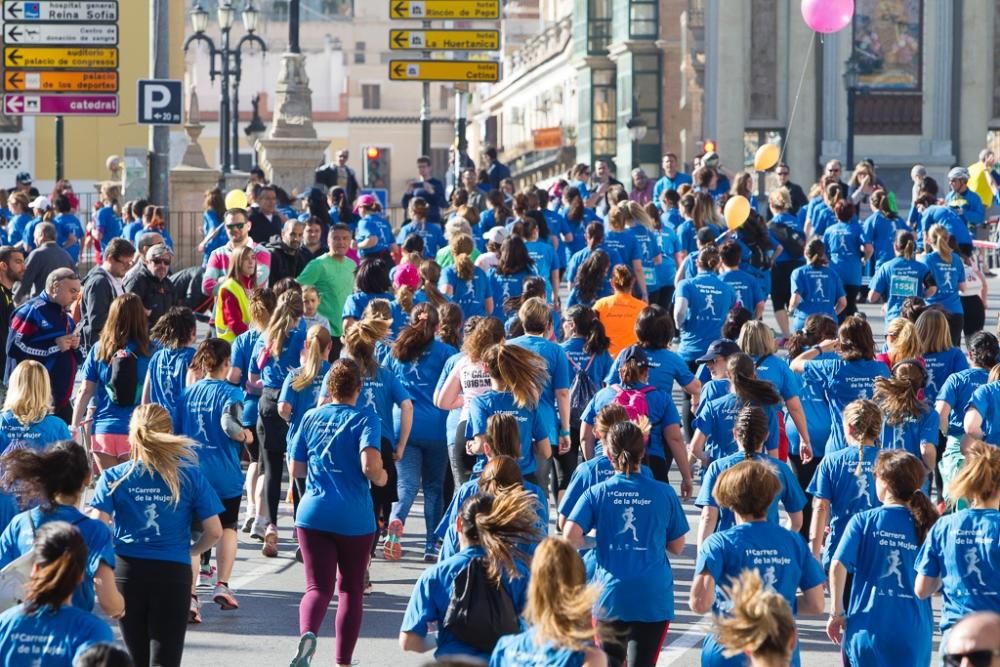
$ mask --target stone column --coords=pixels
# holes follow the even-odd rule
[[[305,66],[305,55],[300,53],[284,53],[277,85],[275,115],[266,137],[257,141],[255,148],[260,154],[260,163],[269,180],[291,192],[304,192],[313,185],[315,169],[321,164],[328,141],[318,139],[312,119],[311,92]]]

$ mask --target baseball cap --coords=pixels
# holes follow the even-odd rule
[[[964,180],[968,180],[970,177],[969,172],[966,168],[962,167],[955,167],[948,172],[948,180],[960,179]]]
[[[642,347],[635,345],[630,345],[621,352],[620,357],[620,364],[623,365],[631,360],[641,367],[649,367],[649,362],[648,357]]]
[[[728,357],[741,352],[741,350],[737,344],[731,340],[727,339],[719,339],[712,342],[704,355],[696,360],[697,363],[706,363],[722,357]]]
[[[29,206],[33,209],[47,210],[51,208],[51,204],[48,198],[44,196],[39,196],[31,202]]]
[[[702,164],[709,167],[715,167],[719,165],[720,157],[718,153],[714,151],[709,151],[702,156]]]
[[[147,260],[151,260],[166,256],[169,257],[173,257],[174,255],[173,251],[163,243],[159,243],[150,247],[146,252],[145,259]]]
[[[28,172],[19,172],[16,177],[16,182],[19,184],[23,184],[30,185],[32,182],[32,175]]]
[[[369,208],[373,207],[376,203],[376,199],[373,195],[367,194],[362,194],[356,200],[354,209],[354,213],[358,213],[360,208],[364,207]]]
[[[505,226],[496,226],[487,231],[482,237],[488,242],[486,243],[501,244],[510,236]]]
[[[415,289],[421,285],[421,279],[418,268],[411,264],[405,264],[397,269],[394,276],[393,281],[395,287],[408,287]]]
[[[716,242],[716,231],[707,226],[698,230],[696,234],[696,239],[698,243],[705,244]]]

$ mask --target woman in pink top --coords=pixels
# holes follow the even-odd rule
[[[488,370],[482,360],[483,353],[492,346],[503,341],[505,337],[503,324],[497,319],[492,317],[483,317],[471,332],[466,334],[462,350],[463,356],[455,365],[443,384],[434,396],[434,403],[437,408],[447,410],[462,408],[460,421],[449,456],[456,489],[469,480],[475,460],[466,450],[466,438],[467,406],[473,398],[491,390],[491,378]]]

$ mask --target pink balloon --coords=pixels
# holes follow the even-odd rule
[[[850,25],[855,9],[854,0],[801,0],[801,13],[806,24],[816,32],[827,34],[835,33]]]

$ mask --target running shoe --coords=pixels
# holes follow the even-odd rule
[[[304,563],[303,555],[302,554],[301,547],[297,547],[295,553],[295,560],[300,563]]]
[[[264,535],[263,540],[262,554],[266,557],[273,558],[278,555],[278,534],[276,526],[272,525],[269,525]]]
[[[231,610],[238,609],[239,605],[235,597],[232,592],[226,584],[220,583],[215,586],[213,594],[213,601],[218,604],[222,610]]]
[[[210,565],[207,569],[202,565],[199,572],[199,586],[213,586],[217,581],[217,569],[215,565]]]
[[[249,534],[254,526],[256,521],[253,514],[248,514],[245,519],[242,525],[242,532]]]
[[[401,539],[403,532],[403,524],[399,519],[394,519],[388,524],[387,531],[387,537],[383,547],[383,555],[385,559],[395,561],[401,559],[403,551],[401,544]]]
[[[370,569],[367,569],[365,575],[363,593],[364,596],[368,596],[372,595],[373,591],[373,587],[370,578]]]
[[[200,612],[201,604],[197,595],[191,595],[191,600],[189,614],[189,624],[201,624],[202,620]]]
[[[290,663],[289,667],[309,667],[317,646],[317,639],[313,632],[307,632],[301,636],[299,640],[296,654]]]
[[[427,547],[424,552],[423,561],[425,563],[432,564],[438,562],[438,552],[435,548],[431,547]]]
[[[267,523],[259,518],[255,518],[250,531],[250,537],[259,541],[263,541],[266,533]]]

